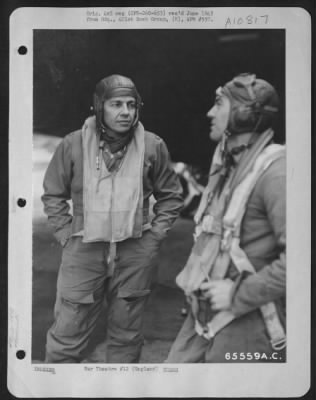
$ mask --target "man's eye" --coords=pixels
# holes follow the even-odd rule
[[[136,109],[136,104],[135,103],[131,103],[127,105],[129,106],[128,107],[132,109]]]

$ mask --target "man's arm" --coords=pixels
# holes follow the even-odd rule
[[[44,204],[44,210],[48,217],[49,224],[53,229],[56,238],[63,246],[66,242],[71,234],[71,225],[72,217],[69,212],[70,207],[67,201],[71,196],[70,184],[71,182],[71,165],[72,161],[71,154],[71,148],[70,137],[68,134],[58,146],[46,171],[43,184],[44,190],[44,195],[41,197]]]
[[[244,314],[269,302],[274,301],[285,295],[286,287],[286,193],[286,180],[285,175],[278,175],[263,182],[263,190],[262,197],[266,212],[267,217],[273,231],[279,253],[278,257],[255,274],[249,275],[241,280],[233,297],[232,308],[233,313],[237,316]]]
[[[152,222],[153,227],[152,230],[164,237],[178,216],[183,206],[182,187],[178,178],[172,166],[169,153],[166,145],[162,139],[160,139],[157,146],[157,156],[155,164],[153,166],[153,174],[152,178],[154,187],[153,192],[156,202],[153,208],[155,216]]]
[[[276,246],[279,251],[278,257],[255,274],[241,274],[239,279],[234,282],[229,279],[206,282],[200,285],[205,297],[209,298],[213,309],[217,311],[230,309],[235,316],[240,316],[258,308],[263,305],[276,300],[285,295],[286,283],[286,262],[285,258],[286,240],[286,209],[285,188],[286,182],[285,173],[281,172],[276,176],[272,176],[268,174],[262,182],[261,186],[262,192],[262,202],[266,216],[273,231],[276,242]]]

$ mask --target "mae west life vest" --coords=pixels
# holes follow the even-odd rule
[[[99,152],[98,139],[95,123],[95,117],[91,117],[86,121],[82,131],[83,155],[84,159],[83,184],[84,222],[83,242],[91,242],[102,241],[114,243],[133,237],[141,237],[143,229],[143,169],[145,145],[144,140],[144,129],[141,123],[138,124],[119,169],[114,172],[108,172],[104,162],[100,164],[100,169],[96,168],[96,161]]]
[[[202,251],[198,256],[191,255],[192,259],[175,279],[177,283],[185,292],[191,305],[193,314],[195,318],[195,328],[197,333],[207,339],[211,339],[223,328],[236,318],[230,310],[217,312],[208,323],[202,324],[197,317],[199,304],[196,294],[196,290],[205,278],[212,279],[212,267],[217,263],[220,267],[222,277],[224,277],[231,260],[241,274],[244,270],[250,273],[256,273],[245,252],[240,248],[239,239],[241,224],[251,192],[259,178],[272,162],[283,156],[285,152],[285,147],[277,144],[271,144],[264,148],[255,159],[249,171],[234,189],[231,195],[230,200],[220,221],[210,215],[206,215],[202,218],[197,230],[198,234],[204,235],[205,241],[210,240],[209,251],[210,257],[204,256]],[[271,302],[260,307],[261,312],[274,349],[284,348],[286,341],[285,333],[278,316],[275,304]],[[206,271],[203,267],[203,256],[205,268],[205,260],[212,260]],[[200,263],[196,262],[200,256]],[[209,233],[209,239],[206,238]]]

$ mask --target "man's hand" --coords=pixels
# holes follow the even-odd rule
[[[231,279],[226,279],[224,280],[212,280],[201,284],[200,288],[204,296],[209,299],[213,310],[216,311],[227,310],[231,308],[232,300],[232,290],[234,283]]]

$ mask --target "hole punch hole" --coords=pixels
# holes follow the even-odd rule
[[[24,208],[26,204],[26,200],[22,198],[19,198],[17,201],[18,206],[23,208],[23,206]]]
[[[25,358],[26,354],[24,350],[18,350],[16,353],[16,355],[17,359],[22,360]]]
[[[18,53],[21,55],[23,55],[27,54],[27,47],[25,46],[20,46],[18,49]]]

